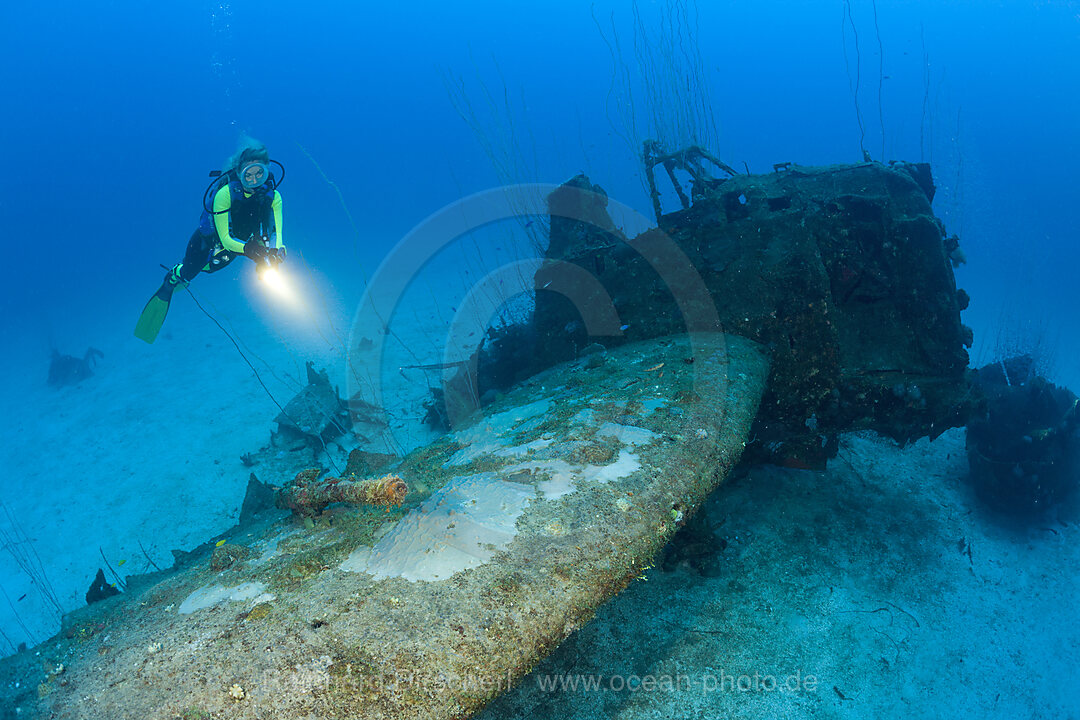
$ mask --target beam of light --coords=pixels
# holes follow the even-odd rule
[[[261,270],[258,274],[259,279],[263,287],[276,298],[295,308],[300,305],[300,300],[293,288],[286,277],[278,268],[269,267]]]
[[[326,336],[322,323],[330,317],[316,316],[317,303],[313,304],[313,293],[317,296],[322,293],[317,284],[311,283],[315,279],[302,267],[265,265],[257,268],[254,284],[258,287],[252,299],[267,323],[274,326],[279,332],[286,332],[291,339],[300,342],[307,342],[319,337],[331,348],[336,347],[335,341]]]

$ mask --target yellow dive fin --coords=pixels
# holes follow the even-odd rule
[[[165,320],[169,308],[174,287],[167,282],[148,300],[137,322],[134,332],[135,336],[149,344],[154,342]]]

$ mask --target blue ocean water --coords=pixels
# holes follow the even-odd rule
[[[27,383],[44,384],[51,349],[75,354],[127,333],[168,265],[178,262],[199,217],[202,191],[245,133],[260,139],[288,170],[284,185],[286,242],[349,315],[365,289],[363,280],[413,227],[442,208],[478,191],[509,182],[558,183],[582,171],[620,202],[651,216],[628,116],[644,126],[651,110],[635,38],[639,22],[657,49],[673,5],[663,2],[537,2],[289,3],[279,0],[153,4],[116,0],[97,3],[22,3],[4,8],[0,30],[3,93],[0,213],[6,269],[0,289],[0,331],[5,339],[0,396],[23,416],[23,432],[49,420],[25,391]],[[1079,158],[1080,4],[1070,1],[976,1],[765,0],[674,5],[689,23],[667,55],[694,66],[715,128],[713,153],[735,168],[767,173],[778,162],[820,165],[860,161],[865,150],[876,160],[931,161],[938,188],[935,211],[960,239],[968,261],[955,274],[973,299],[963,321],[975,329],[974,362],[989,361],[1003,344],[1043,344],[1053,380],[1080,390],[1080,337],[1075,278],[1080,261],[1075,171]],[[476,267],[500,257],[502,236],[478,236]],[[196,445],[204,427],[167,428],[166,445]],[[30,493],[25,477],[0,475],[0,499]],[[202,337],[185,338],[195,365]],[[109,444],[89,426],[85,443]],[[466,290],[470,281],[457,274],[449,284]],[[204,275],[195,287],[224,286]],[[231,302],[246,302],[238,284]],[[147,392],[132,382],[132,398]]]
[[[207,175],[230,155],[242,130],[262,140],[289,169],[287,192],[289,234],[317,267],[334,266],[352,232],[336,197],[303,150],[336,182],[363,231],[364,260],[375,263],[391,242],[428,214],[466,194],[501,182],[477,137],[456,112],[448,88],[459,82],[493,137],[512,123],[521,158],[518,181],[559,181],[584,169],[620,201],[647,211],[634,153],[612,128],[627,97],[612,86],[617,63],[636,73],[633,14],[628,3],[325,4],[301,11],[286,3],[189,3],[174,8],[112,2],[8,8],[3,33],[5,77],[3,212],[9,268],[21,268],[0,289],[4,321],[26,332],[49,326],[60,341],[71,324],[91,323],[130,304],[129,288],[151,284],[159,263],[173,263],[199,216],[198,198]],[[1037,316],[1062,334],[1062,359],[1075,349],[1069,278],[1077,260],[1069,172],[1076,155],[1074,86],[1077,21],[1074,2],[879,3],[880,53],[871,3],[853,2],[850,15],[859,36],[861,65],[856,69],[854,36],[841,2],[717,3],[695,8],[701,63],[719,132],[715,152],[734,167],[768,170],[774,162],[827,163],[860,160],[859,131],[851,89],[857,71],[866,149],[887,159],[932,160],[941,191],[936,208],[951,232],[960,232],[970,261],[958,276],[976,300],[966,318],[983,339],[992,333],[1007,300],[1011,317]],[[663,3],[640,3],[642,22],[658,28]],[[621,39],[624,56],[614,63],[607,43]],[[87,284],[95,288],[95,308],[82,301]]]

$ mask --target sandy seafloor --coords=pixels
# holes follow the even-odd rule
[[[874,435],[848,435],[826,472],[751,467],[712,496],[704,511],[709,528],[652,568],[483,715],[487,720],[534,717],[705,718],[837,717],[943,717],[1062,718],[1079,716],[1080,611],[1080,512],[1069,506],[1036,523],[1010,523],[984,509],[967,484],[962,429],[903,449]],[[250,471],[238,458],[267,444],[277,410],[228,339],[183,295],[177,299],[161,337],[152,348],[131,337],[127,324],[101,322],[71,334],[60,350],[76,354],[89,344],[105,352],[93,377],[75,387],[46,387],[47,351],[26,350],[5,356],[0,411],[3,503],[31,543],[65,610],[78,607],[104,555],[123,576],[171,564],[171,549],[188,550],[236,523]],[[236,337],[282,405],[303,383],[303,362],[312,359],[343,383],[342,348],[352,309],[332,298],[313,316],[266,315],[258,304],[246,304],[243,275],[228,282],[200,277],[192,289]],[[417,445],[429,436],[418,420],[426,382],[422,371],[397,372],[401,363],[442,361],[436,338],[446,330],[445,307],[423,286],[411,306],[395,316],[396,334],[404,343],[384,365],[397,443]],[[0,554],[0,627],[13,643],[41,641],[59,629],[59,619],[7,552]],[[567,689],[563,684],[594,682],[601,689]],[[16,531],[1,514],[4,530]]]
[[[177,293],[158,340],[151,347],[131,335],[136,318],[161,275],[154,271],[129,297],[130,302],[95,314],[109,316],[95,323],[79,323],[54,339],[62,353],[81,356],[88,345],[103,351],[92,377],[73,387],[48,387],[49,351],[44,337],[31,336],[0,361],[0,433],[6,440],[1,444],[0,527],[8,538],[28,538],[65,611],[79,606],[104,557],[122,577],[172,565],[172,549],[189,550],[236,523],[250,475],[260,470],[243,466],[241,456],[267,446],[280,408],[306,383],[305,361],[312,360],[347,394],[345,351],[353,309],[327,294],[312,291],[312,281],[297,289],[309,298],[310,310],[292,313],[260,296],[248,266],[225,275],[197,277],[191,288],[197,299],[238,343],[273,396],[272,401],[230,339],[200,311],[187,292]],[[395,446],[417,446],[434,435],[418,421],[427,386],[426,372],[397,372],[399,364],[442,361],[436,342],[445,319],[419,291],[417,302],[394,316],[395,335],[410,343],[408,349],[388,341],[387,380],[396,407],[391,413]],[[8,552],[0,552],[0,585],[10,601],[0,595],[0,631],[0,653],[9,654],[14,643],[43,641],[59,629],[59,618]],[[291,478],[259,477],[269,483],[282,483]]]

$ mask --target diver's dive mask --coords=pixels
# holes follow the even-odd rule
[[[270,175],[269,168],[267,164],[256,162],[249,162],[241,167],[237,173],[241,184],[245,190],[254,190],[266,182]]]

